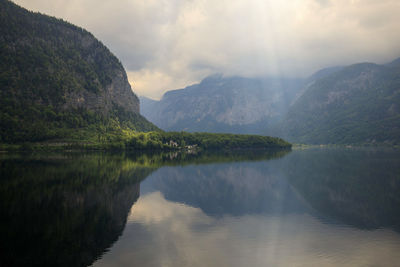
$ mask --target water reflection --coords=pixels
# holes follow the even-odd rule
[[[246,266],[397,266],[399,261],[400,237],[398,233],[400,215],[398,202],[400,163],[399,153],[395,151],[370,150],[316,149],[318,150],[295,151],[282,158],[255,162],[241,162],[200,165],[190,165],[182,167],[164,167],[151,174],[141,185],[142,196],[133,207],[124,234],[108,253],[93,266]]]
[[[137,266],[371,266],[395,266],[400,260],[397,254],[400,248],[400,152],[388,150],[373,150],[314,149],[302,151],[277,151],[271,152],[259,151],[186,154],[173,153],[148,155],[144,154],[63,154],[40,156],[0,156],[0,206],[1,226],[0,266]]]
[[[227,214],[237,216],[245,214],[268,213],[309,213],[321,219],[355,226],[362,229],[371,229],[383,227],[390,227],[400,231],[400,161],[400,155],[399,151],[356,149],[352,150],[334,149],[312,149],[303,151],[295,151],[282,158],[256,162],[243,162],[205,165],[199,166],[194,165],[181,168],[165,167],[151,175],[142,185],[142,192],[150,192],[159,191],[169,200],[187,204],[199,208],[209,215],[222,215]]]
[[[399,258],[400,238],[389,230],[367,231],[360,231],[354,228],[325,224],[316,218],[306,214],[289,214],[277,216],[271,215],[244,215],[239,217],[226,215],[216,217],[207,215],[200,209],[176,202],[166,200],[160,192],[154,192],[140,198],[133,208],[123,235],[110,252],[93,266],[397,266]]]
[[[281,169],[292,185],[320,215],[324,215],[343,223],[363,229],[373,229],[387,227],[400,231],[400,151],[389,150],[361,149],[346,150],[338,149],[316,150],[298,151],[289,155],[281,163]]]
[[[0,225],[1,244],[0,249],[0,266],[88,266],[101,256],[119,237],[123,232],[130,209],[139,196],[140,190],[140,182],[161,166],[185,165],[194,163],[229,162],[237,160],[265,160],[270,158],[283,156],[287,152],[281,151],[268,152],[264,151],[249,151],[245,153],[218,153],[182,154],[174,153],[152,154],[70,154],[0,155]]]
[[[285,213],[292,212],[301,213],[309,210],[308,204],[304,201],[301,195],[297,194],[279,168],[275,159],[268,162],[246,162],[204,165],[205,166],[197,166],[193,165],[182,168],[165,168],[153,174],[142,186],[143,192],[160,191],[169,200],[182,203],[201,208],[206,214],[220,216],[226,214],[237,216],[246,214],[267,213]]]
[[[139,196],[139,182],[150,173],[153,169],[140,167],[120,156],[113,157],[101,155],[84,156],[58,155],[50,157],[25,157],[7,158],[0,161],[0,231],[1,237],[0,266],[88,266],[101,255],[121,234],[125,226],[127,217],[131,207]]]

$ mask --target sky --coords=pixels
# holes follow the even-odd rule
[[[324,67],[364,62],[386,63],[400,56],[400,1],[395,0],[217,0],[53,0],[14,0],[15,3],[30,10],[36,11],[63,19],[90,31],[110,49],[121,61],[127,72],[130,84],[136,94],[159,100],[166,91],[185,87],[198,82],[210,74],[221,73],[228,76],[235,75],[250,77],[283,76],[288,77],[305,77]]]

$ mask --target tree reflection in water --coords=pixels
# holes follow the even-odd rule
[[[223,162],[239,160],[261,160],[283,155],[288,152],[247,151],[246,153],[237,152],[233,153],[224,152],[216,153],[181,154],[104,154],[100,153],[82,154],[71,153],[67,154],[33,155],[3,155],[0,159],[0,225],[1,243],[0,252],[0,266],[86,266],[91,264],[107,250],[119,237],[124,229],[129,212],[134,202],[139,198],[140,182],[159,167],[167,165],[171,166],[198,163]]]

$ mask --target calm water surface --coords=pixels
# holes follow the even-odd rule
[[[258,152],[190,155],[168,154],[156,155],[96,154],[16,155],[0,157],[0,192],[1,232],[0,266],[237,266],[400,266],[400,151],[379,149],[309,149],[289,152]]]

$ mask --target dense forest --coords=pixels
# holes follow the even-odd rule
[[[125,71],[117,58],[99,41],[90,33],[83,29],[58,19],[37,13],[30,12],[8,1],[0,1],[0,142],[9,143],[28,141],[36,141],[74,137],[81,134],[127,129],[141,131],[157,130],[158,129],[139,114],[139,101],[132,91],[127,80]]]
[[[274,137],[255,135],[227,134],[203,133],[173,132],[151,131],[153,132],[138,132],[127,130],[118,130],[120,131],[106,132],[102,134],[86,133],[78,133],[81,137],[86,135],[84,140],[72,139],[68,139],[56,141],[52,140],[48,140],[44,142],[25,142],[17,144],[0,144],[0,151],[5,150],[10,151],[14,150],[25,151],[48,151],[71,150],[118,150],[141,151],[186,151],[196,153],[205,150],[260,149],[289,149],[293,146],[288,142],[280,138]]]
[[[280,138],[256,135],[225,134],[205,133],[170,132],[151,132],[147,133],[141,133],[129,139],[125,144],[127,148],[138,149],[147,149],[151,148],[153,149],[170,148],[174,149],[178,148],[194,149],[198,148],[207,149],[218,149],[223,148],[227,149],[246,148],[290,148],[291,144]]]

